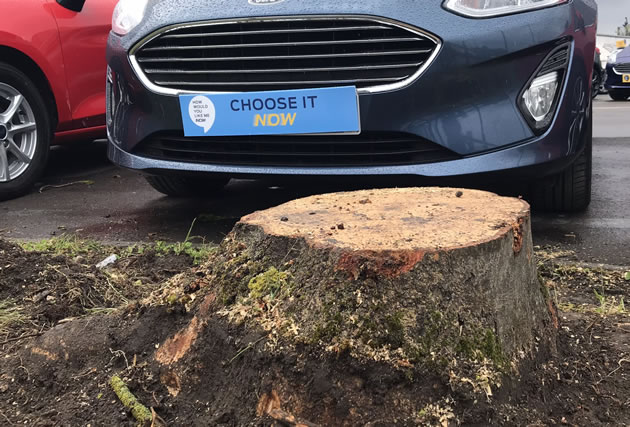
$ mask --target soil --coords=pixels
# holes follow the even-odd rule
[[[221,313],[222,301],[213,283],[215,263],[229,255],[222,249],[199,267],[184,256],[160,256],[150,251],[123,257],[108,271],[99,270],[94,267],[109,251],[88,252],[80,256],[27,252],[12,243],[0,241],[0,302],[18,309],[19,316],[6,320],[8,311],[0,306],[0,330],[0,424],[5,425],[67,426],[134,425],[138,424],[107,384],[113,375],[119,375],[141,403],[156,410],[153,425],[374,425],[626,425],[630,417],[630,318],[623,304],[630,293],[624,274],[629,268],[614,270],[584,268],[568,253],[555,253],[549,248],[538,248],[539,272],[557,307],[558,334],[557,353],[550,358],[537,360],[515,377],[507,376],[491,396],[483,392],[473,395],[451,386],[454,379],[437,376],[423,366],[395,366],[385,361],[359,361],[344,350],[287,342],[267,330],[232,321]]]
[[[17,321],[12,322],[11,327],[3,327],[0,316],[0,343],[13,340],[25,335],[40,334],[54,326],[87,315],[108,312],[148,294],[167,279],[193,265],[193,260],[189,256],[158,252],[153,248],[149,248],[140,254],[136,251],[119,248],[109,248],[87,243],[84,250],[76,251],[69,255],[65,249],[44,252],[26,251],[15,244],[0,240],[0,303],[0,307],[12,312]],[[119,256],[119,260],[106,269],[97,269],[96,264],[113,254]]]

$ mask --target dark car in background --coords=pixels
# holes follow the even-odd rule
[[[627,100],[630,96],[630,46],[623,49],[621,49],[614,52],[609,56],[606,68],[606,76],[605,89],[608,90],[609,95],[613,100],[618,101]]]
[[[123,0],[115,10],[113,30],[108,41],[108,113],[109,156],[116,164],[144,172],[155,189],[172,196],[211,192],[224,186],[231,177],[302,177],[411,176],[441,177],[499,172],[532,181],[532,197],[540,209],[579,211],[589,206],[591,191],[592,106],[590,97],[594,62],[597,9],[594,0],[490,0],[394,0],[309,2],[290,0]]]

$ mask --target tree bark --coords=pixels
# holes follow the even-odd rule
[[[529,206],[524,200],[502,197],[482,191],[445,188],[413,188],[350,192],[308,197],[246,216],[237,224],[230,238],[234,248],[240,248],[242,262],[258,273],[244,286],[229,280],[223,286],[224,301],[240,301],[240,306],[263,300],[273,306],[275,323],[292,332],[296,341],[323,345],[327,350],[348,351],[355,357],[431,366],[443,372],[452,371],[454,366],[490,366],[504,372],[516,366],[521,359],[552,350],[554,333],[545,291],[538,278],[532,244]],[[257,317],[269,321],[267,313]]]

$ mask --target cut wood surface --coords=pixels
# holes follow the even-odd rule
[[[242,223],[260,226],[269,235],[303,237],[313,245],[341,247],[356,251],[414,250],[435,251],[476,245],[501,237],[510,231],[510,227],[529,216],[529,205],[523,200],[498,196],[484,191],[434,188],[407,188],[401,189],[361,191],[320,195],[292,201],[278,207],[254,213],[243,218]]]

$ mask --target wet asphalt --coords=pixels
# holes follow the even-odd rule
[[[374,186],[379,183],[316,183],[303,182],[287,187],[275,187],[275,183],[256,181],[233,180],[220,195],[204,199],[174,199],[161,196],[148,185],[139,173],[114,167],[106,159],[106,145],[104,141],[80,143],[53,149],[46,174],[31,194],[15,200],[0,202],[0,236],[13,239],[37,240],[76,231],[82,237],[118,244],[126,244],[159,240],[182,242],[190,231],[197,241],[219,242],[241,216],[306,195]],[[586,262],[630,266],[630,102],[613,102],[603,94],[596,99],[594,114],[594,168],[593,201],[587,212],[575,215],[533,214],[534,244],[549,245],[574,251],[579,259]]]

